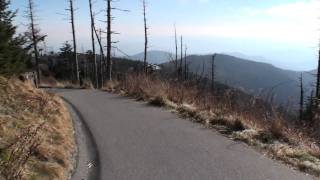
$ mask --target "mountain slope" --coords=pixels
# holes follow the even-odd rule
[[[310,72],[301,72],[280,69],[270,64],[251,61],[224,54],[218,54],[216,57],[216,80],[220,82],[256,95],[267,96],[271,94],[275,95],[275,100],[279,103],[285,103],[289,101],[296,103],[299,97],[299,77],[301,73],[303,74],[307,96],[309,94],[312,82],[314,82],[314,78]],[[189,65],[190,72],[209,77],[210,78],[211,71],[212,55],[206,55],[202,56],[198,55],[192,55],[187,57],[187,61]]]

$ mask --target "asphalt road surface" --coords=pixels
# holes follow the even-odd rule
[[[180,118],[176,115],[165,110],[165,109],[149,106],[144,103],[139,102],[104,92],[92,90],[60,90],[59,94],[69,101],[86,122],[96,142],[98,155],[100,161],[99,165],[92,163],[100,168],[100,179],[105,180],[295,180],[314,179],[304,174],[291,169],[285,165],[281,164],[270,159],[257,152],[243,143],[232,141],[212,130],[206,129],[200,125]]]

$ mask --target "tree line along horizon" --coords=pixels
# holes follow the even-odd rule
[[[11,0],[0,0],[0,74],[6,76],[15,75],[31,69],[36,73],[36,84],[39,85],[41,81],[40,58],[40,54],[39,43],[44,42],[47,36],[42,34],[40,28],[37,26],[35,6],[34,0],[25,0],[28,4],[26,15],[28,22],[28,27],[27,31],[21,34],[17,34],[17,25],[14,25],[14,19],[17,14],[17,10],[10,10]],[[95,14],[93,7],[92,0],[87,0],[90,14],[90,25],[92,49],[87,53],[90,60],[93,64],[92,72],[93,76],[93,84],[97,87],[102,87],[105,82],[113,79],[113,64],[112,49],[117,47],[113,46],[116,42],[112,40],[113,35],[118,33],[112,30],[112,22],[114,19],[112,12],[116,10],[124,12],[128,12],[128,10],[124,10],[113,6],[113,0],[106,0],[106,30],[97,29],[95,22]],[[74,82],[80,83],[82,77],[81,73],[83,73],[79,68],[79,54],[77,51],[77,38],[76,34],[77,30],[75,26],[75,7],[74,0],[65,0],[70,4],[67,9],[69,17],[70,25],[72,32],[72,45],[66,41],[60,49],[60,55],[69,60],[70,79]],[[174,27],[175,43],[175,57],[172,58],[175,74],[182,79],[187,79],[188,74],[187,53],[187,48],[183,49],[183,38],[181,35],[181,48],[178,44],[178,37],[176,27]],[[148,74],[148,55],[149,35],[146,8],[147,10],[146,0],[142,0],[143,15],[142,19],[144,23],[144,49],[143,66],[141,73]],[[320,55],[319,55],[315,89],[309,98],[310,102],[306,105],[308,109],[318,107],[318,99],[320,99]],[[303,114],[305,102],[302,75],[300,80],[300,117]],[[212,56],[212,87],[214,90],[215,71],[214,73],[215,63],[215,55]],[[102,33],[106,34],[106,47],[102,41]],[[100,52],[100,60],[98,64],[96,43]],[[181,50],[180,59],[178,54],[179,48]]]

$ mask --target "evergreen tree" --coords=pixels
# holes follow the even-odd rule
[[[60,49],[60,53],[59,56],[63,58],[65,58],[71,61],[70,59],[72,58],[73,53],[73,49],[71,44],[67,41],[66,41]]]
[[[59,58],[62,59],[56,62],[57,64],[54,66],[53,71],[55,73],[55,77],[59,79],[70,80],[72,80],[74,75],[73,72],[72,74],[74,68],[73,55],[73,49],[71,44],[68,41],[63,44],[63,45],[60,49]]]
[[[25,70],[26,66],[26,62],[28,62],[29,58],[27,54],[27,50],[23,48],[26,41],[24,37],[16,35],[16,29],[17,27],[13,25],[13,21],[16,16],[17,11],[13,11],[9,10],[10,0],[0,0],[0,74],[5,75],[10,75],[19,73]]]

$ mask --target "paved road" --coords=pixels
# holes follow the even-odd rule
[[[106,180],[224,180],[297,180],[312,179],[311,177],[295,171],[283,165],[265,157],[248,147],[242,143],[232,141],[211,130],[206,129],[201,126],[179,118],[175,115],[163,109],[149,106],[145,104],[100,91],[86,90],[65,90],[59,93],[70,102],[76,108],[87,123],[96,141],[100,159],[101,179]]]

